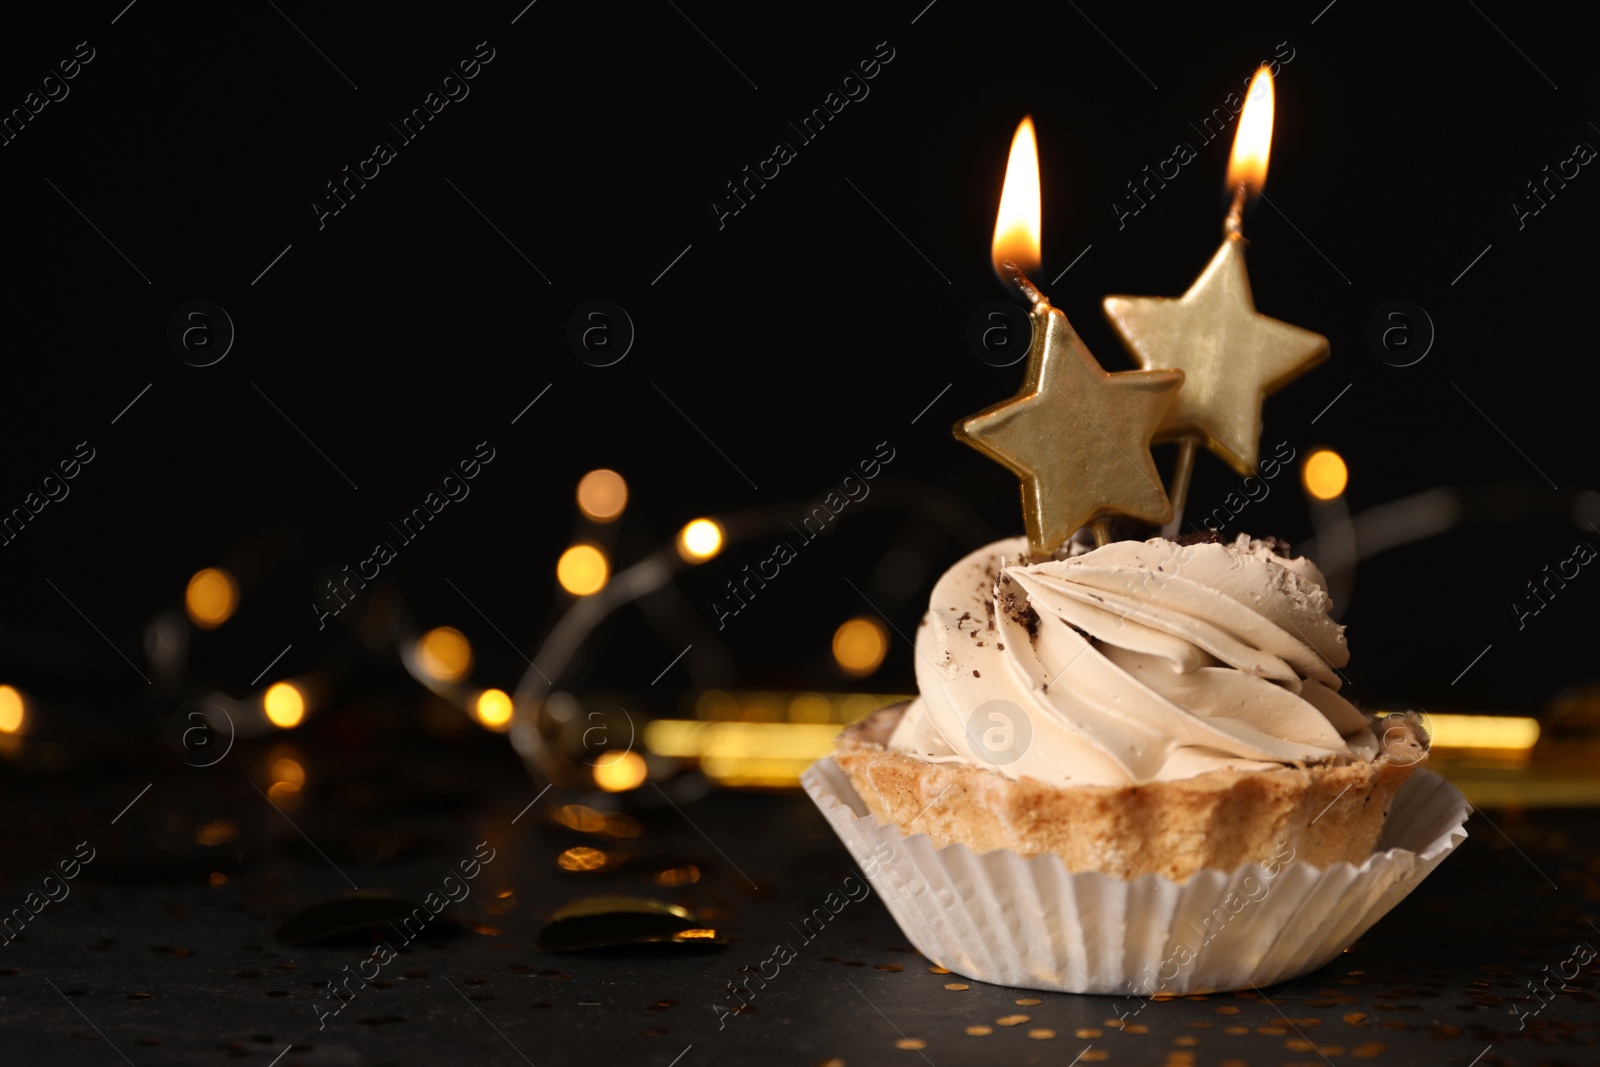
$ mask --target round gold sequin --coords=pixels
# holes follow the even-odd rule
[[[969,983],[953,982],[944,984],[945,990],[958,991],[964,991],[970,989]]]
[[[1036,1006],[1043,1002],[1037,998],[1019,998],[1013,1002],[1020,1006]]]
[[[1150,1031],[1147,1026],[1140,1024],[1134,1024],[1130,1025],[1126,1025],[1122,1028],[1123,1034],[1130,1034],[1135,1035],[1146,1034]]]
[[[943,975],[951,973],[948,969],[937,966],[932,966],[928,968],[928,972],[937,975]]]
[[[1368,1042],[1354,1047],[1351,1053],[1354,1057],[1364,1059],[1373,1058],[1378,1056],[1387,1050],[1387,1045],[1380,1042]]]
[[[986,1025],[974,1025],[966,1027],[965,1033],[970,1036],[987,1036],[993,1033],[993,1028]]]
[[[1092,1028],[1081,1028],[1075,1031],[1075,1037],[1082,1039],[1092,1039],[1101,1037],[1103,1034],[1103,1030]]]
[[[1103,1062],[1109,1059],[1110,1055],[1109,1051],[1098,1049],[1088,1049],[1079,1056],[1079,1062],[1089,1063],[1090,1062]]]
[[[886,972],[901,972],[905,969],[901,965],[889,964],[879,964],[874,967],[875,970]]]
[[[903,1050],[920,1050],[926,1048],[926,1042],[921,1039],[911,1038],[899,1038],[895,1043],[896,1047]]]
[[[1175,1038],[1173,1044],[1180,1047],[1190,1048],[1198,1045],[1199,1039],[1196,1037],[1186,1035]]]
[[[1237,1015],[1243,1010],[1236,1006],[1226,1005],[1215,1007],[1214,1011],[1219,1014],[1230,1015]]]
[[[1042,1040],[1054,1039],[1057,1035],[1055,1030],[1047,1028],[1036,1028],[1028,1030],[1027,1035],[1030,1039]]]
[[[1029,1022],[1031,1018],[1024,1014],[1014,1014],[1001,1017],[996,1020],[997,1025],[1010,1027]]]
[[[1367,1018],[1367,1014],[1362,1012],[1354,1012],[1343,1016],[1344,1022],[1353,1026],[1364,1023]]]
[[[1235,1036],[1246,1035],[1250,1033],[1250,1028],[1242,1026],[1228,1026],[1223,1028],[1223,1033]]]

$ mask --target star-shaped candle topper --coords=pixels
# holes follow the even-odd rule
[[[1257,312],[1245,263],[1241,220],[1247,197],[1257,194],[1266,177],[1275,107],[1270,69],[1263,65],[1252,80],[1240,118],[1226,180],[1235,193],[1220,249],[1186,293],[1180,298],[1110,296],[1104,299],[1104,311],[1142,368],[1180,368],[1186,375],[1184,386],[1163,421],[1157,438],[1184,441],[1173,480],[1172,499],[1180,514],[1186,497],[1195,441],[1202,442],[1242,475],[1252,474],[1257,463],[1264,397],[1328,357],[1327,338]]]
[[[1111,296],[1104,299],[1104,311],[1143,369],[1176,368],[1185,372],[1184,386],[1163,420],[1157,438],[1197,437],[1242,475],[1252,474],[1257,463],[1264,397],[1328,357],[1329,345],[1326,337],[1266,316],[1255,309],[1244,257],[1244,237],[1231,232],[1200,276],[1181,298]]]
[[[1021,478],[1024,518],[1033,558],[1048,558],[1079,529],[1102,516],[1121,514],[1157,524],[1168,521],[1173,511],[1149,451],[1152,438],[1185,379],[1180,370],[1152,370],[1109,373],[1102,369],[1062,313],[1037,294],[1018,274],[1019,283],[1034,299],[1032,340],[1024,384],[1017,395],[963,420],[954,427],[956,437],[1013,471]]]

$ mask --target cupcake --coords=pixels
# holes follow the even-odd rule
[[[972,978],[1013,986],[1095,993],[1190,993],[1263,986],[1308,972],[1331,960],[1400,900],[1463,839],[1467,805],[1457,790],[1423,769],[1430,741],[1415,715],[1374,720],[1339,694],[1349,653],[1320,571],[1276,542],[1242,536],[1232,542],[1117,541],[1092,549],[1076,541],[1055,559],[1030,563],[1026,538],[1003,540],[968,555],[942,576],[915,638],[918,699],[879,711],[843,731],[833,756],[808,770],[804,783],[915,946],[940,965]]]
[[[927,833],[936,843],[1059,856],[1069,871],[1099,871],[1122,879],[1154,873],[1181,882],[1202,868],[1232,869],[1286,852],[1314,865],[1363,861],[1374,849],[1397,791],[1427,755],[1427,736],[1416,722],[1397,719],[1381,728],[1339,694],[1349,656],[1343,628],[1332,620],[1325,580],[1313,562],[1289,557],[1277,543],[1241,536],[1232,544],[1119,541],[1066,558],[1029,564],[1024,538],[994,543],[962,559],[939,580],[915,641],[919,699],[856,724],[840,736],[836,758],[873,814],[907,834]]]
[[[1256,469],[1264,398],[1328,356],[1327,338],[1257,312],[1245,270],[1239,225],[1250,182],[1239,181],[1220,251],[1183,298],[1108,298],[1105,310],[1142,369],[1108,373],[1023,270],[1038,263],[1037,173],[1029,121],[1014,141],[991,254],[999,276],[1030,305],[1031,340],[1020,391],[954,424],[954,435],[1018,478],[1026,535],[972,552],[941,577],[914,640],[919,697],[851,726],[801,780],[913,944],[942,967],[976,979],[1014,986],[1090,993],[1195,993],[1267,985],[1312,971],[1345,950],[1465,839],[1462,794],[1423,769],[1430,740],[1415,716],[1374,721],[1341,695],[1349,652],[1320,571],[1272,539],[1112,540],[1116,520],[1178,528],[1197,452],[1203,445],[1244,476]],[[1169,488],[1162,486],[1150,446],[1159,439],[1180,441]]]

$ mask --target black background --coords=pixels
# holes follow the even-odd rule
[[[1592,247],[1600,195],[1587,167],[1520,229],[1511,200],[1580,141],[1598,145],[1590,32],[1565,5],[1086,4],[592,5],[550,0],[405,11],[386,5],[198,5],[115,2],[8,15],[0,41],[0,106],[17,107],[42,75],[88,40],[96,57],[0,154],[6,272],[0,507],[18,505],[46,469],[87,439],[97,457],[0,555],[5,679],[46,697],[118,712],[156,699],[84,617],[140,664],[142,628],[199,567],[225,561],[247,584],[238,618],[196,642],[197,669],[235,695],[287,644],[277,675],[309,669],[342,637],[317,629],[309,594],[318,571],[355,563],[480,440],[497,449],[483,473],[387,571],[421,624],[461,626],[479,649],[478,683],[509,686],[523,665],[445,579],[525,649],[534,646],[561,606],[553,561],[579,535],[572,489],[586,469],[616,467],[634,493],[613,552],[626,565],[693,517],[815,498],[887,440],[896,454],[878,485],[957,498],[956,531],[889,507],[849,514],[713,640],[712,596],[770,541],[739,545],[686,576],[668,637],[624,611],[599,657],[567,682],[645,686],[694,634],[697,649],[651,693],[666,707],[693,682],[727,681],[832,688],[827,640],[842,619],[868,610],[852,581],[909,632],[940,569],[987,538],[1021,530],[1014,479],[950,438],[951,422],[1015,391],[1021,369],[985,366],[963,341],[969,313],[999,295],[987,251],[1007,147],[1019,117],[1032,113],[1040,133],[1045,211],[1042,283],[1110,370],[1131,367],[1097,309],[1105,293],[1180,294],[1217,245],[1229,133],[1206,145],[1190,129],[1263,61],[1282,54],[1269,197],[1248,219],[1255,298],[1262,311],[1329,336],[1333,359],[1268,401],[1263,445],[1335,446],[1350,461],[1353,512],[1443,484],[1461,488],[1467,516],[1458,530],[1363,561],[1348,614],[1358,701],[1419,700],[1432,707],[1535,710],[1562,686],[1591,677],[1594,590],[1586,572],[1519,632],[1511,600],[1594,531],[1574,518],[1594,478]],[[323,229],[309,205],[345,165],[353,166],[481,40],[495,59]],[[572,309],[595,297],[625,306],[638,331],[628,358],[603,370],[577,360],[564,341]],[[191,298],[226,307],[239,336],[226,360],[195,369],[166,347],[167,316]],[[1392,298],[1424,306],[1439,336],[1421,364],[1389,367],[1365,343],[1369,316]],[[882,41],[895,56],[813,143],[800,146],[786,124],[814,107]],[[1243,529],[1304,541],[1312,527],[1295,468],[1243,516]],[[782,138],[799,156],[720,230],[711,201]],[[1111,202],[1183,139],[1200,155],[1120,229]],[[1203,454],[1192,501],[1207,508],[1238,486],[1232,473]],[[898,641],[872,688],[911,687],[910,648]]]

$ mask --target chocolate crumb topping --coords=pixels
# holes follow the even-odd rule
[[[1276,555],[1283,558],[1292,558],[1291,546],[1287,541],[1271,535],[1257,539]]]

